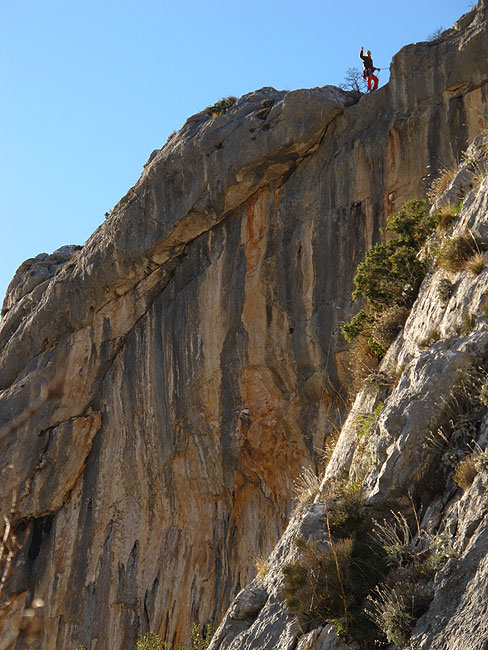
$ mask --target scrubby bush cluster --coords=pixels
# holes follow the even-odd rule
[[[420,258],[419,253],[430,235],[434,232],[439,222],[439,215],[429,215],[426,201],[410,201],[403,206],[399,212],[388,219],[385,231],[387,242],[374,244],[366,255],[365,260],[358,265],[354,279],[353,299],[364,301],[365,307],[342,327],[343,334],[348,343],[360,337],[366,340],[371,354],[380,359],[397,334],[407,317],[428,267],[428,260]]]
[[[465,269],[468,263],[479,251],[476,240],[467,234],[463,234],[458,236],[447,238],[442,244],[439,249],[437,260],[440,267],[448,271],[454,272]]]
[[[206,108],[206,110],[210,112],[213,118],[220,116],[225,114],[229,108],[233,106],[237,100],[237,98],[233,96],[228,96],[230,97],[225,97],[220,100],[213,105]]]
[[[162,640],[161,636],[153,632],[149,632],[145,634],[137,641],[136,650],[206,650],[209,645],[214,632],[213,628],[209,625],[202,627],[194,623],[191,632],[191,646],[174,645]]]
[[[406,644],[417,619],[426,612],[433,597],[433,581],[436,571],[440,569],[449,558],[457,556],[448,537],[441,535],[431,535],[420,529],[418,519],[414,508],[414,514],[417,527],[416,535],[412,534],[411,529],[404,514],[391,512],[391,519],[375,523],[374,532],[386,554],[388,569],[383,582],[376,586],[373,593],[368,598],[370,605],[366,613],[382,632],[387,641],[401,647]]]
[[[487,390],[488,383],[486,371],[479,367],[472,366],[464,370],[460,371],[445,403],[446,407],[443,421],[437,429],[429,432],[423,447],[435,452],[436,456],[434,461],[438,467],[437,473],[441,484],[450,476],[462,490],[467,490],[478,473],[488,467],[488,453],[480,448],[475,441],[479,437],[480,427],[488,405]],[[478,448],[473,451],[473,444]]]
[[[450,299],[454,290],[454,284],[447,278],[443,277],[438,282],[436,290],[437,296],[443,306],[446,306]]]
[[[366,642],[373,642],[374,633],[363,611],[365,597],[382,578],[384,567],[384,555],[379,545],[367,534],[368,524],[362,512],[362,492],[359,484],[353,482],[337,488],[335,495],[325,501],[324,539],[319,542],[298,538],[295,542],[299,552],[299,558],[283,567],[284,582],[283,595],[288,607],[297,617],[303,629],[333,620],[342,635],[351,635]]]
[[[372,648],[387,641],[401,646],[405,644],[416,621],[428,608],[433,596],[433,580],[436,572],[451,558],[457,556],[448,536],[429,534],[421,530],[415,509],[412,518],[416,525],[415,535],[403,514],[391,512],[391,516],[381,522],[370,520],[363,511],[361,485],[350,483],[336,491],[335,496],[325,501],[324,536],[320,541],[298,538],[295,542],[299,552],[298,558],[283,567],[284,584],[282,594],[289,609],[296,615],[303,630],[334,621],[341,635],[355,641],[361,649]]]

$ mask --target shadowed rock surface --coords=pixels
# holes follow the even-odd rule
[[[193,116],[161,150],[153,152],[139,180],[80,250],[26,262],[17,273],[5,299],[0,334],[0,418],[8,435],[0,434],[0,504],[7,513],[14,496],[18,534],[25,542],[7,584],[10,597],[0,621],[0,648],[26,647],[15,631],[18,615],[37,596],[45,601],[45,613],[37,648],[132,649],[139,635],[150,628],[172,642],[186,642],[193,621],[218,623],[233,597],[254,575],[252,557],[269,553],[286,526],[293,502],[292,482],[303,466],[315,466],[317,453],[332,424],[344,413],[348,378],[339,326],[349,312],[353,272],[386,219],[408,199],[423,196],[429,176],[452,163],[487,123],[488,46],[485,1],[436,41],[407,46],[394,58],[389,86],[361,98],[331,86],[285,93],[267,87],[243,97],[224,115],[213,119],[207,110]],[[296,647],[298,629],[286,612],[284,628],[261,626],[259,636],[245,641],[217,635],[214,648]],[[273,602],[259,587],[248,603],[231,610],[241,633],[264,606],[283,613],[277,586]],[[396,457],[378,451],[377,475],[371,474],[371,498],[388,488]],[[63,395],[48,396],[26,423],[21,418],[62,375]],[[308,640],[329,648],[330,625]],[[355,452],[344,438],[338,447],[348,458]],[[439,365],[440,381],[448,381],[451,366]],[[279,629],[287,644],[274,647]],[[411,472],[405,455],[404,474]]]

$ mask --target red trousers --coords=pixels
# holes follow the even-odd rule
[[[379,78],[372,73],[367,77],[367,88],[369,92],[371,89],[371,82],[374,81],[373,90],[375,90],[378,88]]]

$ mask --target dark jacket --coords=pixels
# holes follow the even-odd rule
[[[371,56],[363,55],[361,50],[359,55],[363,62],[364,70],[364,71],[368,76],[378,69],[374,67],[373,63],[372,58]]]

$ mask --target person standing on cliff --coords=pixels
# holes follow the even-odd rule
[[[364,69],[363,74],[363,78],[367,80],[367,87],[368,91],[371,91],[371,83],[373,80],[373,86],[372,90],[376,90],[378,87],[379,80],[377,76],[373,75],[375,70],[380,70],[380,68],[374,67],[372,58],[370,50],[367,50],[366,57],[363,53],[364,48],[362,46],[359,55],[363,62]]]

